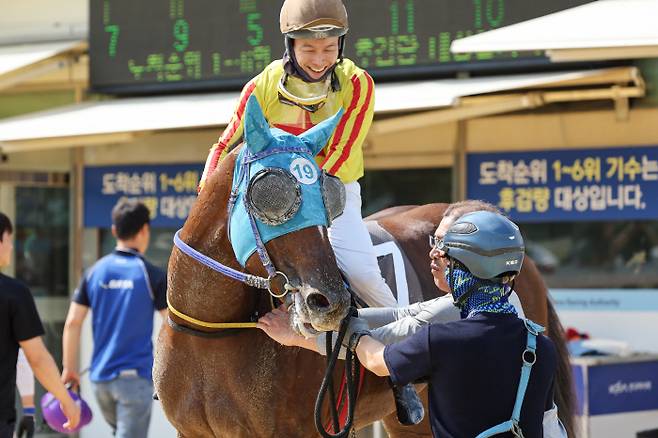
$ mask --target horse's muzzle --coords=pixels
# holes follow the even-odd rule
[[[349,306],[349,301],[347,291],[331,292],[323,292],[315,288],[308,285],[302,285],[299,289],[299,298],[297,298],[295,308],[301,321],[309,324],[317,331],[337,330],[341,321],[347,313]]]

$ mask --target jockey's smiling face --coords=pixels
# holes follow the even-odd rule
[[[299,66],[305,71],[307,75],[313,79],[320,79],[326,72],[330,68],[338,61],[339,48],[338,37],[330,37],[319,39],[298,39],[294,40],[294,50],[296,59]]]
[[[429,252],[431,272],[433,276],[435,285],[441,290],[445,292],[451,292],[446,280],[444,273],[448,265],[448,261],[445,255],[445,252],[434,247]],[[451,217],[444,217],[435,232],[434,235],[437,242],[443,238],[450,227],[455,221],[455,218]]]

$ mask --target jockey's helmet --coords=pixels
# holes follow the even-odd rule
[[[308,39],[318,39],[332,37],[340,37],[346,34],[349,28],[347,12],[345,7],[341,0],[285,0],[280,13],[280,29],[283,34],[293,39],[301,38]]]
[[[520,270],[523,262],[525,250],[523,238],[517,225],[501,214],[485,211],[479,211],[467,214],[455,221],[437,247],[449,257],[459,262],[467,268],[474,276],[482,279],[507,282],[511,280]]]

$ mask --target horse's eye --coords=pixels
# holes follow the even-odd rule
[[[247,189],[247,205],[251,213],[263,223],[274,226],[281,225],[296,215],[301,203],[301,189],[298,182],[293,175],[283,169],[277,168],[268,168],[260,171],[252,178]]]
[[[322,176],[322,194],[324,203],[329,221],[329,223],[342,214],[344,210],[346,201],[346,192],[345,187],[338,177],[329,174],[323,171]]]

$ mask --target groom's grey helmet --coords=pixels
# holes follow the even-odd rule
[[[507,218],[500,214],[486,211],[479,211],[464,215],[453,223],[436,249],[444,251],[447,256],[461,262],[475,277],[492,280],[515,275],[519,273],[523,262],[525,250],[523,238],[517,225]]]

